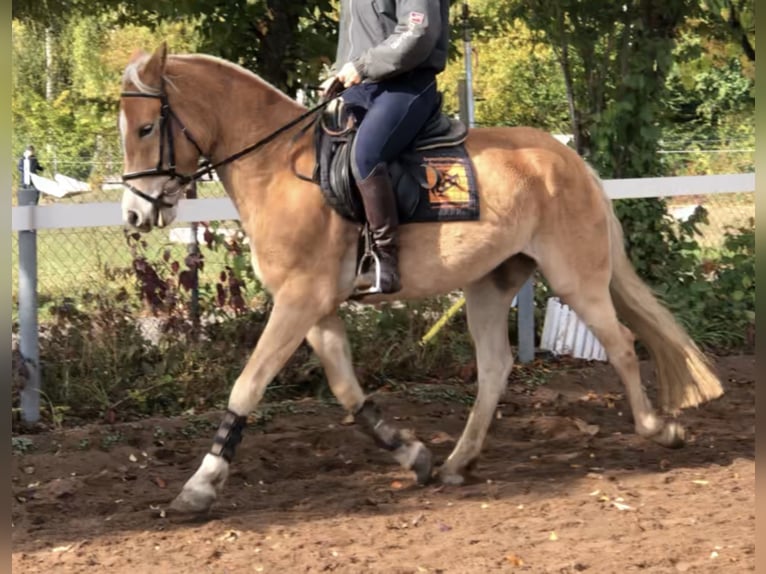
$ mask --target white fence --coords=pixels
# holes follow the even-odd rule
[[[19,233],[19,351],[26,364],[28,378],[21,396],[22,415],[25,421],[33,422],[39,419],[40,370],[37,331],[37,273],[36,230],[84,228],[111,226],[122,226],[121,209],[119,202],[37,205],[20,205],[12,208],[12,231]],[[605,180],[604,185],[607,193],[611,199],[624,199],[742,193],[749,193],[755,191],[755,173],[741,174]],[[177,222],[222,221],[239,219],[234,205],[229,198],[180,200]],[[519,346],[518,353],[520,361],[530,361],[534,356],[534,336],[533,291],[531,283],[527,283],[519,294],[518,300]]]
[[[604,186],[611,199],[625,199],[713,194],[722,193],[753,192],[755,188],[755,173],[740,174],[604,180]],[[12,231],[117,226],[122,225],[120,204],[116,202],[104,203],[60,204],[37,206],[13,206],[12,217]],[[206,199],[180,200],[177,222],[238,220],[238,215],[232,202],[227,197]]]

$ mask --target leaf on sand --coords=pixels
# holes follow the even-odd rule
[[[699,479],[701,480],[693,480],[692,483],[698,485],[704,486],[709,484],[709,481]]]
[[[577,427],[581,432],[590,436],[594,436],[598,433],[600,429],[599,425],[593,425],[589,424],[585,421],[579,418],[574,418],[573,421]]]
[[[626,504],[619,502],[612,502],[612,505],[616,508],[621,511],[632,510],[632,507]]]
[[[555,531],[551,531],[548,538],[551,541],[556,541],[558,540],[558,536],[556,532]]]
[[[404,485],[403,484],[402,482],[398,480],[394,480],[391,484],[391,488],[396,489],[394,490],[402,489]]]
[[[234,530],[227,530],[223,535],[219,537],[219,540],[228,542],[232,542],[236,540],[240,537],[241,532]]]
[[[511,565],[516,566],[522,566],[525,564],[524,563],[523,559],[516,554],[512,553],[508,555],[507,554],[506,559]]]

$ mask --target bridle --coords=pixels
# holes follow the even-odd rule
[[[175,121],[188,141],[192,143],[202,158],[207,157],[199,145],[175,113],[171,109],[164,86],[158,94],[128,91],[121,93],[121,97],[151,98],[160,100],[160,119],[159,126],[160,134],[159,157],[155,168],[123,174],[122,179],[124,185],[134,194],[148,202],[158,211],[162,207],[173,207],[174,203],[168,203],[167,198],[174,197],[189,183],[195,179],[193,175],[180,174],[176,171],[175,146],[172,122]],[[158,176],[168,176],[168,183],[177,182],[177,188],[171,192],[164,191],[155,198],[130,184],[130,180],[146,177],[156,177]],[[168,150],[168,167],[163,167],[166,145]],[[209,163],[206,158],[205,163]]]
[[[318,104],[255,143],[216,163],[212,163],[183,123],[171,109],[163,81],[159,93],[154,93],[135,91],[123,91],[121,97],[138,97],[160,99],[160,141],[158,162],[155,168],[122,174],[123,185],[134,194],[152,205],[157,215],[162,207],[174,207],[176,203],[168,203],[168,198],[174,199],[188,184],[196,181],[220,167],[236,160],[270,142],[283,133],[324,108],[342,93],[342,87],[334,85],[327,90],[327,96]],[[192,143],[204,160],[202,166],[192,174],[183,174],[176,171],[175,148],[172,122],[177,123],[187,140]],[[129,181],[138,178],[168,176],[167,184],[174,182],[178,186],[172,191],[163,190],[156,198],[131,185]],[[168,166],[163,168],[166,145],[168,152]]]

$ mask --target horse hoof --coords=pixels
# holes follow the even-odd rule
[[[438,478],[441,483],[445,485],[456,486],[462,486],[466,481],[465,475],[455,472],[449,471],[443,468],[438,471]]]
[[[417,453],[410,469],[415,472],[418,484],[425,485],[430,482],[433,468],[433,458],[430,450],[421,443],[419,443]]]
[[[188,488],[184,488],[181,492],[170,504],[169,509],[173,512],[183,514],[197,514],[209,511],[216,498],[216,491],[211,485],[210,488],[198,488],[192,489]]]
[[[667,448],[676,449],[683,447],[686,441],[686,433],[684,428],[679,422],[671,421],[666,423],[661,431],[652,438],[655,442]]]

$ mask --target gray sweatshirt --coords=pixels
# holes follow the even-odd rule
[[[352,61],[363,79],[378,81],[417,69],[431,70],[435,73],[441,72],[446,65],[449,39],[449,0],[341,0],[339,40],[334,71],[338,71],[347,62]]]

